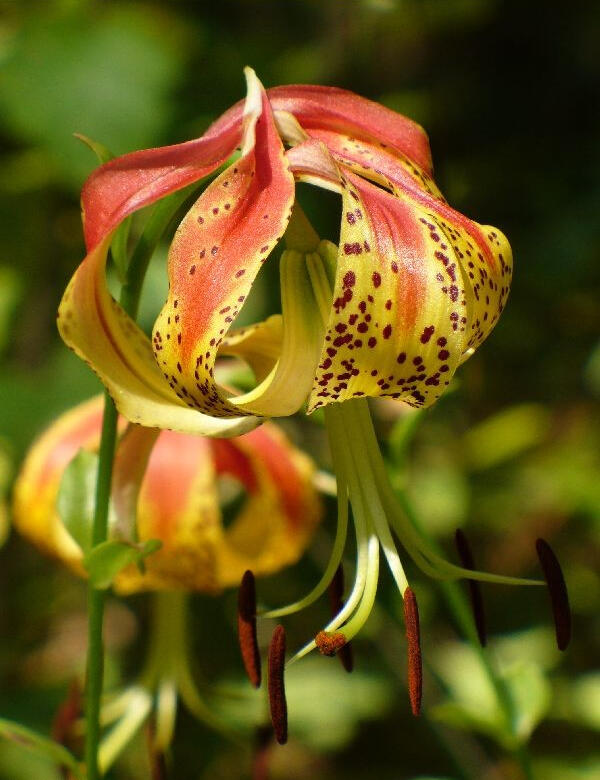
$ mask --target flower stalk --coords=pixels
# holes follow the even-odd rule
[[[98,760],[98,752],[100,736],[100,704],[102,692],[104,659],[103,622],[106,591],[94,587],[90,582],[88,586],[88,645],[86,669],[85,708],[86,727],[85,750],[85,762],[88,780],[97,780],[101,777]],[[181,205],[189,195],[189,188],[158,203],[154,209],[145,230],[132,254],[120,295],[120,304],[126,313],[135,320],[138,312],[143,283],[151,257],[164,232]],[[118,413],[110,394],[105,390],[102,429],[99,453],[98,471],[92,531],[92,544],[94,548],[108,539],[108,516],[112,482],[113,464],[116,450]]]

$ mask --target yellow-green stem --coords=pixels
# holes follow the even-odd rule
[[[90,584],[88,588],[88,649],[87,653],[85,709],[86,723],[85,758],[88,780],[98,780],[100,773],[98,765],[98,748],[100,736],[100,702],[102,691],[104,658],[103,625],[105,591],[96,589]],[[120,299],[121,306],[132,318],[136,318],[144,279],[150,259],[159,241],[178,209],[190,193],[191,189],[187,188],[158,203],[155,208],[133,254],[121,292]],[[108,535],[108,517],[112,477],[112,471],[116,445],[118,413],[111,397],[106,392],[99,456],[94,516],[92,530],[92,546],[105,542]]]

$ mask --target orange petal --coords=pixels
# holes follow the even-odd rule
[[[218,349],[242,305],[261,266],[285,230],[290,216],[294,197],[294,183],[264,90],[253,74],[249,81],[249,100],[260,101],[262,114],[252,115],[245,128],[245,139],[251,134],[256,138],[253,144],[245,142],[246,154],[212,182],[186,216],[177,231],[169,253],[169,297],[155,325],[153,343],[158,364],[179,398],[207,414],[226,417],[236,416],[241,413],[214,382],[213,373]]]

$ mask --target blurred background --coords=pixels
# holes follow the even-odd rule
[[[221,0],[217,3],[78,0],[0,0],[0,529],[0,714],[46,732],[70,680],[83,669],[85,626],[85,586],[10,531],[10,486],[25,451],[39,431],[61,411],[100,390],[95,377],[61,344],[53,324],[58,301],[83,252],[77,192],[97,161],[72,133],[84,133],[117,153],[194,138],[244,93],[242,66],[252,64],[266,86],[298,82],[338,85],[368,96],[419,121],[429,131],[438,184],[452,205],[478,221],[500,226],[514,246],[515,274],[509,306],[486,345],[461,369],[455,390],[420,419],[407,455],[402,444],[407,424],[400,405],[376,404],[377,420],[394,478],[405,481],[424,524],[450,552],[455,528],[468,531],[480,567],[537,577],[534,541],[541,534],[551,542],[563,564],[574,610],[574,641],[567,655],[555,651],[546,593],[485,587],[493,662],[504,676],[514,698],[520,738],[528,742],[535,774],[544,780],[582,780],[600,777],[600,576],[600,418],[600,266],[598,114],[600,4],[578,0],[563,4],[530,0]],[[385,572],[376,612],[355,644],[356,672],[347,678],[334,660],[312,657],[289,672],[291,743],[272,754],[272,778],[486,778],[520,778],[492,692],[475,655],[461,640],[435,586],[410,570],[421,603],[426,676],[424,716],[415,721],[408,711],[400,601]],[[201,677],[235,689],[244,687],[234,638],[235,593],[216,598],[194,597],[194,655]],[[173,754],[177,780],[248,777],[248,755],[181,712]],[[109,601],[107,684],[133,678],[143,648],[148,608],[146,597]],[[315,582],[332,537],[332,504],[311,551],[299,565],[260,584],[260,597],[274,605],[299,596]],[[59,772],[11,742],[0,742],[0,778],[54,780]],[[302,189],[303,202],[324,236],[336,239],[336,201]],[[327,468],[328,456],[318,419],[291,421],[286,429]],[[151,267],[141,320],[149,328],[165,290],[164,252]],[[246,317],[258,318],[277,308],[276,260],[272,260]],[[328,612],[324,604],[286,622],[291,648],[315,633]],[[122,780],[149,776],[141,737],[110,776]],[[213,705],[249,728],[258,709],[230,696]]]

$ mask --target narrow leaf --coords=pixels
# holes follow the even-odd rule
[[[91,547],[91,531],[93,522],[94,502],[98,463],[98,456],[85,450],[81,449],[68,465],[62,478],[57,499],[57,508],[64,526],[86,555]]]

